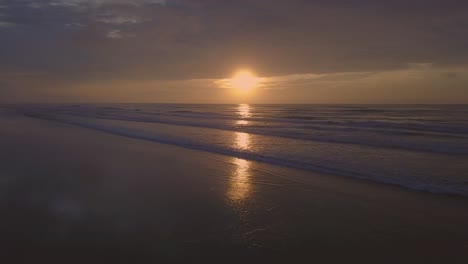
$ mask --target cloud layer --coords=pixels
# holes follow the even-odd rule
[[[272,82],[268,90],[279,90],[283,87],[293,87],[304,81],[304,76],[341,76],[365,76],[369,73],[406,71],[410,68],[423,68],[434,75],[434,68],[443,71],[468,68],[468,2],[447,0],[405,1],[376,1],[302,0],[249,0],[227,1],[205,0],[85,0],[2,0],[0,5],[0,73],[38,73],[45,87],[34,90],[31,94],[41,93],[51,95],[51,84],[62,87],[62,94],[83,84],[125,81],[148,82],[163,82],[169,80],[220,79],[228,77],[235,69],[249,67],[263,77],[282,78],[289,75],[288,82]],[[13,90],[29,81],[24,79],[10,77],[2,80],[4,94],[15,94]],[[80,94],[78,90],[69,94]],[[447,80],[447,85],[455,84]]]

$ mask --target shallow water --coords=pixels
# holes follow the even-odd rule
[[[468,196],[468,105],[387,105],[383,106],[369,105],[246,105],[130,104],[117,104],[43,105],[17,105],[9,107],[30,117],[53,120],[119,135],[216,153],[246,160],[254,160],[289,167],[392,184],[412,189]]]
[[[0,226],[0,255],[10,263],[28,263],[44,259],[49,263],[123,262],[134,263],[209,263],[297,263],[308,262],[341,263],[357,258],[363,263],[424,263],[465,263],[467,256],[467,198],[407,190],[403,188],[353,179],[365,176],[374,181],[395,180],[413,187],[415,183],[425,182],[424,187],[441,188],[447,182],[429,179],[449,179],[454,182],[466,176],[455,173],[464,169],[463,155],[448,154],[298,139],[237,131],[151,122],[130,121],[117,118],[99,118],[84,111],[61,113],[62,105],[33,106],[29,105],[0,110],[0,213],[3,217]],[[312,172],[324,170],[328,174]]]

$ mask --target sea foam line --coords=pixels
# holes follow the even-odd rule
[[[468,186],[451,184],[444,186],[428,183],[403,181],[398,179],[390,178],[385,178],[369,173],[355,172],[351,170],[344,170],[306,162],[291,160],[239,150],[232,149],[211,145],[207,145],[191,141],[189,139],[181,140],[181,138],[173,139],[160,137],[137,130],[133,129],[118,127],[112,127],[89,123],[77,120],[63,119],[58,116],[35,114],[28,114],[30,117],[59,122],[99,131],[130,138],[148,141],[202,151],[266,163],[274,165],[315,172],[347,177],[398,186],[414,190],[431,192],[432,193],[468,196]]]
[[[213,123],[204,123],[197,121],[169,120],[164,118],[166,115],[161,115],[149,117],[136,116],[128,117],[93,111],[87,111],[82,109],[79,111],[74,110],[70,111],[66,109],[61,111],[55,111],[55,109],[35,109],[34,111],[27,110],[23,112],[26,114],[36,114],[50,115],[51,110],[55,112],[51,114],[62,114],[79,117],[98,118],[111,120],[126,121],[153,123],[215,129],[229,131],[240,132],[244,132],[252,134],[270,136],[284,138],[323,142],[359,145],[377,148],[381,148],[400,149],[410,151],[425,152],[452,155],[468,155],[468,147],[464,147],[459,145],[453,145],[447,146],[447,144],[426,142],[420,143],[408,142],[408,140],[392,141],[373,140],[368,136],[376,136],[371,134],[367,135],[361,135],[361,137],[354,137],[324,136],[308,134],[298,134],[293,132],[279,131],[273,131],[274,127],[267,127],[268,131],[247,126],[239,127]],[[343,127],[341,132],[348,132],[355,127]],[[315,127],[315,130],[310,130],[310,132],[316,132],[321,130]],[[372,130],[367,132],[377,133],[378,131]],[[330,127],[321,127],[326,130]],[[335,130],[336,134],[341,130]],[[386,131],[387,134],[392,132]]]

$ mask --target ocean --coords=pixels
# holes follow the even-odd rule
[[[45,119],[96,130],[116,135],[214,153],[281,166],[399,186],[410,189],[428,192],[468,196],[468,105],[462,105],[252,105],[248,104],[230,105],[200,104],[24,104],[7,106],[9,109],[33,118]]]

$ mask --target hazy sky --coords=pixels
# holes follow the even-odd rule
[[[360,1],[316,0],[31,0],[0,0],[0,101],[97,102],[173,102],[206,103],[248,102],[257,103],[468,103],[468,1],[434,0],[364,0]],[[240,96],[219,85],[220,80],[231,76],[239,69],[249,69],[262,78],[262,84],[247,96]]]

